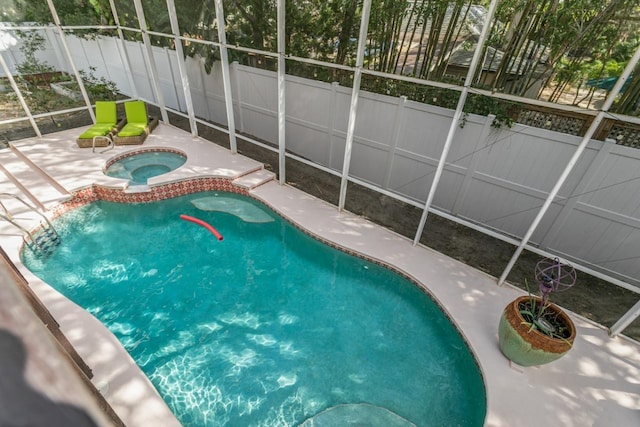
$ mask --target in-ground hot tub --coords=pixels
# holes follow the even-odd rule
[[[161,175],[170,172],[179,168],[186,162],[187,158],[186,154],[180,150],[163,148],[154,148],[150,149],[138,150],[119,155],[108,161],[104,172],[107,176],[129,180],[131,185],[146,185],[149,178]]]

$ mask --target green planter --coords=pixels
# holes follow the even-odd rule
[[[532,366],[545,364],[556,360],[568,352],[572,347],[576,334],[575,326],[567,314],[559,307],[554,304],[549,304],[547,311],[553,313],[559,321],[564,322],[571,335],[565,339],[551,337],[531,328],[530,324],[526,321],[520,313],[519,305],[529,300],[530,296],[522,296],[508,304],[501,317],[499,325],[499,347],[503,354],[512,361],[521,366]]]

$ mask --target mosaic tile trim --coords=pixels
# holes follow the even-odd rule
[[[249,195],[247,189],[234,185],[231,179],[225,178],[215,178],[208,177],[202,178],[189,179],[160,185],[152,187],[149,192],[133,193],[126,193],[123,189],[107,187],[96,185],[84,188],[74,192],[71,199],[57,206],[53,211],[53,217],[56,217],[64,213],[98,200],[102,200],[117,203],[146,203],[173,198],[188,194],[207,191],[222,191],[240,194],[247,196]]]
[[[55,206],[51,211],[51,215],[52,219],[57,217],[65,213],[90,203],[98,200],[98,199],[92,186],[77,190],[73,192],[70,199]]]
[[[104,170],[108,169],[111,165],[121,160],[143,153],[156,152],[171,153],[183,156],[186,158],[187,154],[183,151],[174,148],[160,147],[149,147],[130,151],[119,155],[109,160],[105,165]]]

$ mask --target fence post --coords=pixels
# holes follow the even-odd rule
[[[613,146],[615,145],[615,141],[607,138],[602,144],[598,152],[590,164],[586,167],[585,171],[578,184],[575,188],[572,195],[567,198],[564,206],[539,243],[539,248],[544,250],[554,244],[556,237],[566,222],[568,218],[581,198],[581,195],[590,187],[594,177],[598,175]]]
[[[151,79],[152,88],[161,113],[162,121],[168,123],[168,116],[166,111],[164,99],[161,88],[159,84],[159,76],[153,53],[153,50],[147,29],[146,20],[141,0],[134,0],[134,4],[139,25],[143,41],[143,56],[145,57]]]
[[[339,194],[338,210],[343,211],[346,201],[346,193],[354,138],[361,79],[364,59],[364,52],[367,41],[367,33],[368,29],[371,5],[371,0],[363,0],[362,12],[356,59],[356,65],[354,73],[352,93],[349,112],[349,117],[346,136],[340,189]]]
[[[206,85],[205,77],[206,73],[203,62],[201,61],[197,61],[197,66],[198,75],[200,78],[200,83],[202,87],[202,95],[207,113],[206,118],[211,121],[215,121],[212,115],[211,110],[209,104],[209,96],[207,92]],[[196,60],[191,60],[191,64],[196,63]],[[215,94],[213,95],[214,99],[215,99]]]
[[[405,96],[399,96],[398,100],[393,125],[393,129],[391,142],[385,164],[385,177],[383,185],[383,188],[389,189],[394,158],[398,144],[404,132],[404,127],[401,125],[404,117],[404,113],[408,98]]]
[[[490,134],[492,128],[492,124],[496,117],[495,115],[489,114],[486,118],[480,135],[476,140],[473,153],[458,193],[454,202],[452,210],[452,215],[457,215],[461,208],[467,195],[473,181],[473,177],[477,168],[479,152],[481,151],[480,147],[483,145],[488,146],[487,140]]]
[[[173,91],[173,96],[175,96],[176,102],[176,110],[183,112],[178,91],[178,86],[176,83],[175,74],[171,65],[172,61],[171,60],[170,50],[167,46],[163,47],[163,48],[168,65],[169,63],[168,72],[169,78],[172,84],[171,84]],[[192,136],[196,136],[195,134]],[[184,85],[183,88],[184,90]]]
[[[195,118],[195,113],[192,100],[191,93],[190,83],[187,70],[185,55],[183,50],[179,27],[174,0],[167,0],[167,4],[172,31],[174,36],[176,59],[179,71],[185,106],[187,112],[192,136],[198,136],[197,124]],[[180,99],[176,85],[174,74],[171,65],[171,57],[167,48],[167,58],[171,74],[172,84],[175,91],[176,101],[178,105],[178,109],[181,110]]]
[[[123,71],[127,78],[129,83],[131,93],[134,98],[138,98],[138,93],[133,76],[133,72],[125,41],[123,32],[120,23],[117,9],[114,0],[109,0],[112,15],[117,28],[118,38],[118,42],[116,45],[123,67]]]
[[[594,135],[594,139],[605,141],[616,122],[614,119],[604,118]]]
[[[54,68],[62,70],[65,72],[69,72],[69,67],[68,63],[64,59],[64,55],[60,53],[63,48],[59,39],[59,35],[55,34],[51,35],[49,30],[44,30],[43,32],[46,38],[48,43],[51,47],[54,53],[57,67]]]
[[[233,106],[233,100],[229,73],[230,69],[229,64],[225,26],[225,17],[223,7],[222,0],[215,0],[215,6],[218,35],[220,46],[221,67],[224,90],[224,95],[227,119],[228,131],[230,146],[230,150],[233,154],[237,154],[237,147],[235,121]]]
[[[102,43],[96,40],[96,45],[97,47],[104,66],[105,71],[108,80],[113,81],[114,79],[111,74],[109,64],[106,59],[104,54],[103,45]],[[84,47],[84,42],[83,45]]]
[[[475,50],[465,79],[464,86],[459,96],[458,101],[438,163],[428,194],[414,239],[412,244],[415,246],[419,243],[425,226],[428,214],[440,180],[453,139],[463,113],[463,109],[482,53],[482,49],[486,42],[489,35],[489,30],[494,15],[497,8],[498,0],[491,0],[488,11],[484,18],[483,28],[477,42]]]
[[[238,112],[237,116],[238,122],[238,127],[241,132],[245,132],[243,109],[243,101],[241,89],[239,80],[239,64],[237,61],[233,61],[230,65],[231,74],[233,75],[234,90],[236,99],[236,104],[238,108]]]
[[[331,82],[331,89],[329,104],[325,109],[328,113],[327,133],[329,146],[329,157],[327,163],[329,167],[332,167],[333,154],[334,148],[335,117],[335,113],[337,100],[337,89],[340,83],[336,82]]]

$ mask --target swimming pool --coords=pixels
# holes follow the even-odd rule
[[[315,416],[346,426],[345,419],[360,420],[385,412],[390,416],[384,425],[482,425],[486,408],[484,385],[475,361],[456,330],[432,300],[408,280],[375,264],[332,249],[307,236],[253,200],[229,193],[207,192],[146,204],[119,204],[99,201],[70,212],[54,221],[63,243],[51,257],[39,259],[28,251],[23,253],[24,264],[48,283],[93,314],[116,335],[184,425],[297,426]],[[204,228],[179,218],[182,213],[211,223],[225,238],[221,242]]]

